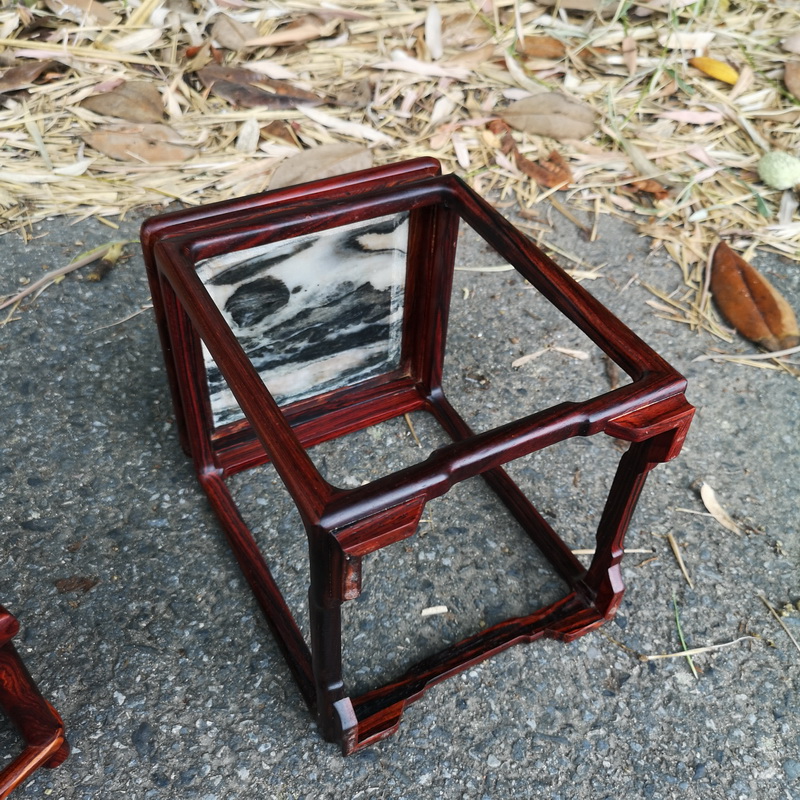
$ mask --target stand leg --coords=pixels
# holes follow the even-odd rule
[[[25,742],[25,747],[21,755],[0,772],[0,800],[8,796],[11,791],[41,766],[52,768],[59,766],[69,754],[69,747],[64,737],[63,721],[53,707],[42,697],[11,641],[0,647],[0,705],[19,730]]]

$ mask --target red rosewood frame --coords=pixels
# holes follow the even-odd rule
[[[623,538],[649,469],[678,455],[694,411],[684,398],[685,379],[458,178],[441,175],[436,160],[419,159],[202,208],[169,213],[144,222],[142,241],[182,444],[193,460],[200,481],[325,738],[339,742],[345,755],[389,735],[398,727],[404,708],[436,683],[512,645],[545,636],[570,641],[613,617],[624,591],[620,568]],[[402,211],[410,213],[402,345],[399,368],[376,377],[279,408],[195,272],[200,259]],[[531,537],[570,590],[557,603],[488,628],[415,665],[391,683],[357,697],[348,696],[341,668],[341,605],[360,593],[362,557],[414,533],[426,503],[461,481],[480,474]],[[441,384],[458,223],[461,218],[632,378],[630,384],[582,402],[563,403],[475,435],[445,397]],[[505,463],[571,437],[603,433],[631,443],[622,457],[598,526],[595,556],[586,570],[502,468]],[[230,474],[271,460],[299,510],[308,537],[310,566],[310,646],[306,643],[225,483]],[[306,451],[310,446],[413,411],[429,411],[453,440],[421,462],[352,490],[333,486],[322,477]],[[214,429],[200,344],[203,340],[246,416],[243,420]]]
[[[9,796],[14,789],[40,767],[54,768],[60,765],[69,754],[69,746],[65,739],[63,722],[57,712],[41,695],[11,641],[19,630],[19,622],[6,609],[0,606],[0,706],[20,731],[25,743],[22,753],[0,772],[0,800]]]

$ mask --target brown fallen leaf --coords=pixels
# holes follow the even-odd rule
[[[291,124],[282,120],[273,120],[261,128],[262,136],[266,137],[300,147],[299,141]]]
[[[558,92],[544,92],[513,103],[501,112],[502,118],[513,128],[530,133],[551,137],[560,141],[585,138],[596,130],[596,113],[591,107]]]
[[[110,91],[88,97],[82,101],[81,105],[95,113],[121,118],[132,122],[149,123],[158,123],[163,119],[164,111],[160,93],[153,83],[146,81],[127,81]]]
[[[269,184],[269,189],[274,189],[338,175],[371,167],[373,163],[373,156],[371,151],[360,145],[352,143],[336,143],[321,146],[301,152],[282,161],[275,170]]]
[[[516,44],[516,52],[528,58],[559,59],[565,55],[566,49],[565,45],[559,40],[550,36],[526,36],[523,43],[518,40]]]
[[[73,577],[55,580],[54,585],[60,594],[74,592],[86,593],[92,588],[100,582],[98,578],[92,577],[73,576]]]
[[[669,196],[669,191],[661,184],[657,181],[652,179],[643,179],[641,180],[635,180],[628,184],[634,191],[653,195],[654,198],[658,200],[663,199]]]
[[[800,62],[786,62],[784,74],[784,84],[789,91],[796,99],[800,100]]]
[[[111,126],[81,135],[83,140],[92,147],[110,157],[121,161],[138,161],[148,163],[159,163],[182,162],[192,157],[196,152],[193,146],[186,145],[178,134],[166,125],[148,124]]]
[[[16,91],[32,85],[44,72],[65,68],[57,62],[50,60],[36,61],[7,69],[0,74],[0,93]]]
[[[216,95],[238,106],[248,108],[262,107],[269,108],[287,108],[299,105],[318,105],[325,101],[319,95],[300,89],[285,81],[272,80],[259,73],[244,68],[209,65],[199,70],[195,73],[202,83]]]
[[[734,68],[726,63],[710,57],[701,56],[689,59],[688,63],[711,77],[732,85],[736,84],[739,78],[739,72]]]
[[[712,259],[710,287],[716,303],[724,318],[743,336],[770,351],[786,349],[797,346],[800,341],[800,332],[795,314],[783,296],[754,268],[723,241],[717,245]]]

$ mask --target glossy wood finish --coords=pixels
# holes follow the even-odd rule
[[[40,767],[54,768],[61,764],[69,754],[69,747],[65,739],[63,722],[56,711],[41,695],[12,643],[12,639],[19,629],[19,623],[7,610],[0,606],[0,707],[19,730],[24,742],[24,749],[13,761],[0,771],[0,799],[7,797],[21,783]]]
[[[677,455],[694,411],[684,398],[685,381],[677,372],[458,178],[440,175],[436,161],[421,159],[222,204],[153,218],[144,224],[142,239],[182,443],[193,459],[200,481],[324,736],[350,753],[395,731],[405,707],[436,683],[516,643],[551,637],[567,641],[586,633],[614,615],[624,592],[620,569],[624,536],[649,469]],[[399,367],[376,377],[279,408],[196,274],[195,265],[202,259],[402,211],[410,212],[402,349]],[[341,604],[359,596],[363,555],[414,534],[426,503],[465,479],[481,475],[541,550],[570,589],[559,602],[480,632],[418,664],[387,685],[355,698],[347,693],[341,655]],[[441,384],[458,223],[461,219],[475,229],[498,253],[633,378],[632,383],[583,402],[561,403],[476,435],[446,399]],[[505,463],[572,437],[605,434],[632,443],[620,462],[598,527],[596,553],[587,571],[502,468]],[[225,484],[231,473],[271,460],[298,508],[309,542],[311,642],[306,644]],[[412,411],[429,411],[453,440],[416,464],[351,490],[324,481],[306,451],[310,446]],[[247,418],[217,429],[213,427],[200,340],[211,353]]]

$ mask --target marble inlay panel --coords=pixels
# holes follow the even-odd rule
[[[397,367],[399,362],[409,214],[401,213],[214,257],[197,263],[197,274],[278,403],[282,405],[329,390],[357,383]],[[214,422],[217,427],[244,417],[214,361],[203,348]]]

